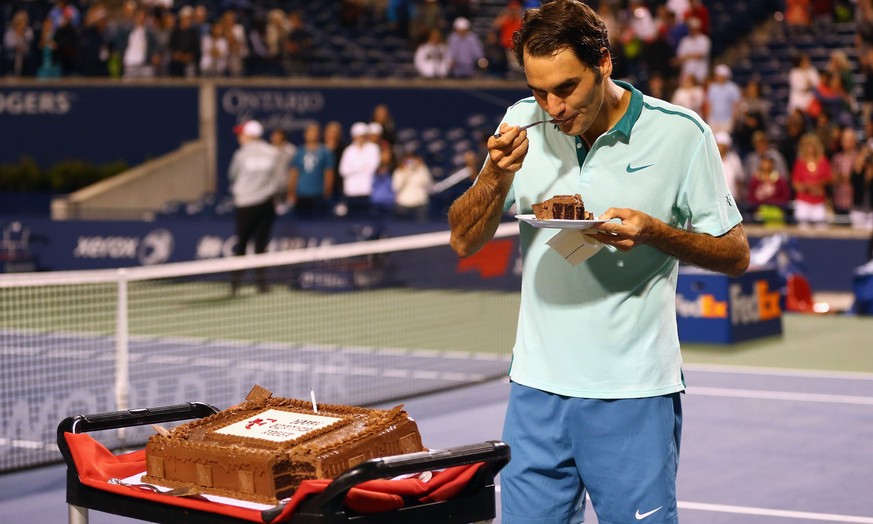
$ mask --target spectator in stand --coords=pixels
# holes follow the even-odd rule
[[[730,134],[725,131],[719,131],[714,134],[719,151],[722,164],[724,178],[733,197],[740,210],[746,210],[745,186],[746,178],[741,159],[732,147],[732,140]]]
[[[368,125],[363,122],[357,122],[351,126],[352,143],[347,146],[343,152],[339,166],[339,173],[343,180],[345,203],[348,216],[354,218],[360,218],[369,215],[370,199],[374,176],[381,159],[380,149],[378,145],[368,139]]]
[[[690,0],[666,0],[666,6],[679,20],[684,20],[686,15],[690,9],[691,5]]]
[[[700,19],[691,18],[686,21],[690,33],[680,40],[676,52],[676,58],[680,71],[680,75],[692,75],[701,86],[708,77],[710,64],[711,44],[710,38],[702,32]]]
[[[79,10],[71,0],[57,0],[54,5],[49,11],[46,16],[50,20],[52,29],[55,31],[64,23],[65,19],[74,27],[79,28],[81,21],[81,15]]]
[[[665,5],[659,5],[654,22],[656,31],[654,37],[645,44],[642,57],[644,69],[647,73],[647,79],[657,74],[664,78],[675,78],[676,70],[673,66],[675,55],[674,43],[670,40],[669,29],[674,22],[674,15]]]
[[[704,34],[709,35],[711,30],[710,21],[710,16],[708,8],[705,6],[702,0],[690,0],[688,9],[685,13],[685,18],[686,22],[693,18],[695,18],[700,21],[700,29]]]
[[[831,73],[840,77],[844,88],[849,93],[853,92],[855,85],[853,67],[845,51],[838,49],[831,51],[828,62],[825,69]]]
[[[739,110],[739,106],[742,96],[739,86],[731,80],[731,69],[725,64],[719,64],[714,69],[714,79],[707,87],[706,120],[714,132],[724,131],[728,133],[732,133]]]
[[[840,135],[842,127],[833,122],[828,111],[820,111],[815,117],[811,131],[816,134],[823,145],[825,150],[825,155],[830,158],[839,148]]]
[[[657,72],[654,72],[649,76],[646,88],[646,93],[650,96],[664,100],[669,100],[671,97],[668,90],[667,82],[664,76]]]
[[[414,150],[409,149],[404,154],[400,162],[394,171],[392,186],[395,196],[396,207],[395,212],[398,218],[414,220],[418,222],[427,221],[430,190],[433,184],[433,180],[430,170],[421,157]]]
[[[82,75],[92,77],[105,77],[109,76],[108,64],[112,49],[112,45],[108,29],[108,14],[105,7],[100,4],[96,4],[87,11],[85,18],[84,28],[81,35],[79,53],[80,51],[79,61]]]
[[[629,24],[635,36],[641,40],[644,45],[651,41],[657,36],[658,28],[656,21],[646,0],[630,0],[628,6]]]
[[[811,26],[811,19],[810,0],[785,0],[785,6],[784,19],[789,35],[795,35],[807,33]]]
[[[767,125],[770,120],[772,103],[761,95],[761,84],[757,78],[751,78],[743,90],[743,94],[738,107],[738,112],[732,134],[736,150],[743,158],[752,148],[751,136],[758,130],[767,130]]]
[[[470,30],[470,21],[465,18],[457,18],[453,24],[453,31],[448,38],[448,45],[451,62],[451,76],[458,78],[469,78],[474,76],[480,59],[484,58],[484,51],[481,41],[477,35]]]
[[[492,22],[492,28],[498,32],[498,40],[506,56],[506,62],[510,70],[515,71],[520,71],[520,67],[512,52],[513,44],[512,40],[514,35],[521,27],[522,17],[524,13],[520,0],[509,0],[504,9],[499,12]]]
[[[418,46],[428,38],[431,30],[436,29],[443,30],[446,26],[447,22],[441,4],[436,0],[425,0],[419,4],[414,17],[410,26],[409,40],[413,48]]]
[[[447,45],[444,42],[442,30],[437,29],[431,30],[428,40],[417,47],[414,57],[414,65],[419,75],[425,78],[446,78],[449,74],[450,65],[451,63]]]
[[[61,76],[61,71],[57,60],[55,51],[56,45],[54,38],[54,32],[50,18],[45,18],[42,24],[42,29],[38,46],[41,56],[41,61],[37,71],[37,77],[42,78],[53,78]]]
[[[228,75],[232,77],[241,77],[245,72],[245,63],[249,53],[248,43],[245,29],[242,24],[237,21],[237,15],[235,10],[227,10],[222,15],[219,21],[222,26],[224,35],[228,44]]]
[[[674,11],[668,9],[668,12],[664,18],[664,24],[665,38],[671,46],[675,55],[678,48],[679,43],[689,32],[688,26],[683,16],[677,16]]]
[[[768,156],[763,156],[756,171],[751,174],[747,197],[750,210],[755,218],[766,225],[780,225],[785,223],[785,213],[790,201],[790,192],[788,181],[775,169],[773,159]]]
[[[704,89],[700,86],[696,79],[692,74],[687,73],[680,75],[678,87],[674,92],[670,101],[675,104],[695,111],[698,115],[702,115],[706,96]]]
[[[34,75],[35,61],[31,51],[34,40],[33,30],[29,26],[29,17],[27,11],[22,9],[15,12],[11,21],[5,32],[3,40],[3,56],[5,63],[5,70],[7,75],[17,77]]]
[[[275,216],[275,204],[285,174],[278,149],[262,140],[263,128],[259,121],[249,120],[234,128],[240,146],[232,157],[228,172],[235,213],[237,243],[234,248],[234,254],[240,256],[246,254],[249,240],[253,240],[255,254],[265,253],[270,235]],[[256,278],[259,292],[268,292],[268,287],[263,268],[256,270]],[[239,288],[242,276],[240,272],[233,272],[231,282],[231,292],[235,295]]]
[[[820,78],[818,70],[813,66],[809,56],[805,53],[801,53],[796,57],[788,75],[789,93],[787,109],[788,114],[798,108],[806,114],[814,98],[814,91],[816,87],[820,82]]]
[[[849,215],[851,224],[853,228],[869,230],[873,231],[873,148],[869,142],[862,147],[861,151],[857,156],[855,165],[851,175],[851,181],[853,192],[853,204]],[[873,245],[873,239],[870,244]]]
[[[854,98],[845,88],[841,76],[826,70],[821,73],[821,80],[818,86],[813,91],[813,100],[806,112],[815,120],[821,113],[826,113],[829,119],[839,126],[855,126],[854,117],[855,109]]]
[[[499,32],[492,30],[487,33],[483,44],[484,60],[486,63],[486,73],[490,76],[499,78],[503,78],[507,77],[509,71],[508,60],[505,49],[499,40]]]
[[[175,77],[193,77],[199,75],[198,68],[201,57],[201,36],[199,31],[193,24],[193,7],[185,6],[178,12],[178,23],[171,35],[169,45],[170,59],[168,69],[169,75]]]
[[[200,32],[201,37],[208,35],[211,31],[212,25],[209,20],[209,12],[206,6],[202,4],[198,4],[194,8],[192,25]]]
[[[797,154],[797,147],[801,136],[807,132],[808,128],[806,116],[800,109],[796,109],[787,115],[785,128],[779,137],[778,149],[783,156],[787,165],[793,165]]]
[[[769,122],[772,114],[772,102],[763,96],[760,78],[754,77],[747,82],[742,91],[742,97],[738,109],[740,117],[744,114],[752,112],[760,114],[765,122]]]
[[[859,142],[857,133],[854,128],[844,128],[841,133],[840,145],[841,149],[832,156],[831,163],[833,174],[832,195],[833,210],[836,215],[847,218],[852,207],[853,203],[851,175],[856,163],[859,152],[858,146]]]
[[[751,173],[756,172],[761,159],[765,157],[770,157],[773,161],[775,169],[788,181],[789,177],[788,165],[780,152],[772,147],[770,140],[766,132],[762,130],[753,134],[752,139],[753,150],[746,155],[744,161],[745,173]]]
[[[229,52],[227,39],[225,37],[222,25],[218,23],[213,23],[210,34],[202,38],[201,49],[200,71],[202,76],[207,77],[227,77]]]
[[[414,4],[413,0],[389,0],[386,12],[386,18],[391,29],[397,34],[408,38],[410,28],[412,15],[414,10]]]
[[[56,28],[54,32],[54,40],[55,46],[54,51],[55,57],[60,67],[62,76],[72,76],[79,73],[79,67],[78,60],[80,40],[78,25],[74,23],[74,15],[79,12],[71,5],[66,5],[62,12],[62,18],[60,24]]]
[[[266,25],[263,32],[263,45],[264,49],[260,50],[260,57],[263,62],[263,73],[273,76],[279,76],[283,70],[282,60],[288,31],[285,12],[280,9],[273,9],[268,12]],[[252,41],[253,53],[259,52]]]
[[[290,168],[290,162],[293,161],[297,151],[297,147],[289,141],[286,131],[281,128],[275,128],[270,135],[270,143],[280,151],[280,153],[287,157],[287,162]]]
[[[855,22],[856,26],[855,41],[858,52],[858,56],[862,58],[868,56],[868,52],[873,50],[873,0],[857,0],[855,11]]]
[[[873,47],[869,47],[864,49],[859,49],[858,63],[859,65],[859,72],[863,79],[861,83],[860,114],[862,123],[869,121],[873,112]]]
[[[285,195],[284,200],[280,197],[280,201],[276,207],[277,215],[285,215],[289,209],[287,196],[288,192],[288,185],[291,178],[291,164],[296,154],[297,149],[295,145],[289,141],[285,130],[281,128],[276,128],[271,132],[269,142],[279,151],[280,157],[279,161],[285,173],[284,178],[280,179],[280,186],[278,189],[280,195]]]
[[[346,143],[343,134],[343,127],[341,123],[337,121],[329,121],[324,128],[323,141],[326,148],[333,154],[334,162],[333,166],[334,176],[333,191],[330,197],[330,201],[335,204],[341,203],[343,199],[343,180],[341,176],[338,176],[339,170],[339,163],[347,144]]]
[[[336,175],[334,153],[321,142],[321,126],[316,122],[309,122],[304,131],[304,143],[298,148],[291,164],[288,186],[288,203],[294,207],[295,215],[300,218],[315,218],[327,216],[329,208],[329,203],[333,194]]]
[[[143,8],[137,8],[133,16],[133,24],[120,30],[118,34],[118,46],[124,78],[148,78],[154,76],[154,65],[159,58],[156,39],[148,19],[148,12]]]
[[[812,225],[818,228],[826,227],[828,218],[827,199],[828,188],[832,182],[832,173],[830,163],[825,154],[825,149],[818,136],[812,133],[807,133],[801,139],[798,148],[798,155],[793,168],[791,180],[795,196],[794,212],[795,218],[801,228],[807,228]]]
[[[309,68],[309,61],[313,46],[312,37],[309,31],[305,26],[301,11],[297,10],[292,10],[288,14],[286,27],[288,31],[286,37],[283,42],[283,50],[282,61],[285,72],[290,75],[295,76],[308,74]]]
[[[620,53],[618,61],[623,63],[622,76],[639,81],[644,75],[643,52],[649,40],[653,38],[656,32],[654,22],[650,11],[642,0],[631,0],[627,9],[621,12],[619,18],[620,35],[618,49]]]
[[[169,71],[170,53],[169,46],[171,37],[176,26],[176,16],[171,10],[164,10],[155,18],[154,31],[156,46],[155,51],[158,56],[154,61],[155,76],[162,77],[169,76]]]
[[[372,216],[379,218],[383,218],[391,216],[394,212],[395,206],[395,196],[393,188],[394,155],[390,149],[383,149],[380,153],[380,162],[373,179],[373,185],[370,198],[371,207],[370,212]]]
[[[380,145],[380,149],[391,148],[395,146],[397,138],[397,130],[395,121],[389,107],[386,103],[378,103],[374,108],[371,115],[371,121],[369,125],[370,134],[373,141]]]

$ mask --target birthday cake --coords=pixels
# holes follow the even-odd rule
[[[372,458],[424,451],[415,421],[399,406],[389,410],[383,410],[341,405],[321,404],[299,400],[275,397],[268,391],[256,385],[243,404],[169,430],[158,427],[159,433],[150,437],[146,446],[147,471],[142,481],[174,488],[191,486],[200,492],[265,503],[275,503],[292,495],[303,480],[334,477],[357,464]]]
[[[594,219],[593,213],[589,212],[585,210],[584,203],[579,194],[573,195],[556,195],[542,202],[533,204],[532,207],[537,220],[551,220],[555,219],[568,220],[590,220]]]

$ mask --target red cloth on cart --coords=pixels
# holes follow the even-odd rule
[[[109,478],[125,478],[146,470],[145,451],[141,450],[120,455],[115,455],[87,433],[78,434],[64,433],[78,473],[80,482],[89,487],[157,502],[225,515],[253,522],[263,522],[261,511],[192,498],[170,496],[142,491],[108,483]],[[399,509],[404,506],[404,498],[416,499],[422,502],[436,502],[450,499],[459,493],[483,464],[477,463],[433,472],[432,478],[426,483],[416,478],[397,480],[372,480],[360,484],[350,490],[344,502],[349,509],[359,513],[375,513]],[[303,500],[324,490],[330,483],[329,478],[304,481],[280,514],[271,522],[286,522],[290,520],[296,508]]]

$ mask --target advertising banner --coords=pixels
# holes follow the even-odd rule
[[[66,86],[46,85],[37,87],[0,87],[0,134],[3,138],[3,146],[0,150],[0,163],[18,163],[23,156],[30,156],[43,170],[68,159],[82,160],[96,164],[123,161],[132,166],[175,150],[185,142],[199,138],[198,87],[124,86]]]
[[[227,190],[227,170],[232,154],[239,147],[232,128],[247,119],[258,119],[268,133],[277,128],[285,129],[291,143],[300,144],[303,140],[303,130],[311,120],[323,124],[335,120],[342,124],[347,141],[351,124],[360,121],[369,122],[374,108],[379,104],[386,104],[394,118],[398,130],[409,128],[420,130],[434,129],[444,131],[455,129],[463,133],[483,129],[493,132],[507,108],[521,98],[530,96],[529,90],[517,88],[464,89],[452,88],[330,88],[322,87],[294,88],[241,86],[216,89],[217,162],[218,174],[217,186],[219,193]]]

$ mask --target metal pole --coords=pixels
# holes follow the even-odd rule
[[[116,321],[116,358],[115,381],[115,393],[116,409],[120,411],[129,409],[129,354],[128,337],[129,333],[128,318],[128,288],[127,271],[123,269],[118,269]],[[118,428],[117,436],[123,445],[125,438],[125,428]]]

